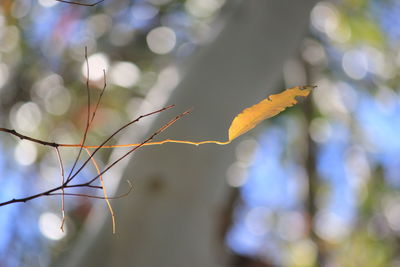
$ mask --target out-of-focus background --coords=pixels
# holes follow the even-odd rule
[[[400,266],[400,224],[400,100],[399,96],[400,38],[400,1],[391,0],[295,1],[289,1],[159,0],[107,0],[93,7],[71,5],[50,0],[0,0],[0,125],[36,138],[63,143],[79,143],[84,129],[87,107],[85,86],[86,74],[84,53],[86,45],[89,55],[91,92],[95,100],[103,86],[103,68],[107,74],[107,87],[87,142],[96,145],[126,122],[138,115],[160,108],[168,103],[178,103],[177,110],[164,116],[170,117],[192,106],[195,112],[175,128],[159,137],[195,140],[224,139],[231,119],[243,108],[270,94],[292,86],[310,84],[318,86],[307,100],[270,120],[226,147],[200,148],[173,144],[150,148],[122,164],[105,177],[112,195],[127,190],[126,180],[147,184],[134,189],[130,196],[112,201],[117,211],[117,235],[112,235],[105,201],[70,196],[66,202],[67,221],[65,233],[60,231],[61,214],[59,197],[45,197],[21,204],[12,204],[0,208],[0,266],[45,266],[63,264],[67,266],[124,266]],[[0,201],[31,195],[59,185],[60,179],[57,157],[54,150],[0,133]],[[157,119],[151,119],[115,138],[114,143],[139,142],[154,129],[162,125]],[[120,152],[105,149],[97,157],[103,169]],[[61,149],[67,170],[73,163],[77,149]],[[94,176],[96,171],[87,167],[77,179],[84,182]],[[274,81],[263,83],[263,67],[267,77]],[[207,177],[208,184],[198,184],[200,177]],[[146,162],[132,169],[135,160]],[[92,194],[91,190],[83,189],[77,193]],[[181,169],[188,168],[180,180]],[[178,146],[179,153],[168,151]],[[233,91],[236,83],[242,90]],[[166,154],[165,161],[156,157]],[[222,70],[236,70],[227,74]],[[83,253],[96,251],[104,254]]]

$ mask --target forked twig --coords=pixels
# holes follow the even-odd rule
[[[27,140],[39,144],[52,147],[56,150],[56,154],[58,159],[61,176],[61,185],[40,193],[22,198],[16,198],[0,203],[0,207],[14,203],[25,202],[44,196],[54,196],[61,195],[61,206],[62,220],[60,228],[64,232],[65,219],[65,196],[79,196],[84,197],[105,199],[112,218],[113,234],[116,230],[115,215],[109,199],[115,199],[108,196],[103,177],[103,175],[122,160],[132,153],[152,140],[156,136],[168,128],[183,116],[187,115],[190,111],[185,111],[169,121],[145,140],[133,147],[126,153],[113,162],[107,167],[101,171],[94,157],[95,154],[108,142],[119,133],[131,125],[146,117],[163,112],[175,106],[173,105],[167,106],[161,109],[140,116],[124,125],[115,131],[91,152],[89,150],[85,144],[89,130],[95,118],[99,106],[107,85],[105,69],[103,70],[104,80],[104,85],[92,114],[90,109],[91,101],[90,88],[89,84],[90,78],[90,72],[87,51],[87,47],[85,47],[85,56],[87,76],[86,82],[87,102],[87,108],[86,125],[81,142],[79,146],[79,152],[75,158],[74,163],[67,177],[65,175],[65,170],[59,147],[78,147],[75,145],[68,145],[45,141],[21,134],[13,129],[0,128],[0,132],[8,133],[17,137],[23,140]],[[89,161],[91,160],[98,174],[88,181],[80,184],[71,184],[72,180],[85,168]],[[70,193],[64,190],[79,187],[84,187],[103,190],[103,197],[88,194]],[[87,152],[88,157],[76,171],[75,170],[81,155],[83,148]],[[98,179],[101,181],[101,186],[92,184]],[[128,194],[133,189],[129,182],[130,190],[126,194],[116,197],[118,198]],[[76,2],[71,2],[59,0],[61,2],[65,2],[74,4]]]
[[[115,136],[123,130],[127,128],[129,126],[137,122],[146,117],[159,113],[174,107],[174,105],[171,105],[144,115],[141,115],[132,121],[124,125],[112,134],[104,141],[93,151],[92,156],[93,156],[109,141]],[[90,160],[90,158],[88,158],[81,166],[67,181],[68,182],[75,178],[80,172],[86,166]],[[142,143],[141,146],[143,145]]]
[[[25,140],[33,142],[44,146],[57,147],[79,147],[82,145],[68,144],[63,144],[54,142],[50,142],[35,138],[30,137],[22,134],[18,132],[13,129],[4,128],[0,127],[0,132],[3,132],[8,133],[17,137],[22,140]],[[170,105],[158,110],[149,113],[144,115],[142,115],[120,128],[125,128],[134,123],[135,123],[144,118],[167,110],[172,108],[176,105]],[[104,146],[98,145],[100,146],[83,146],[83,148],[107,148],[122,147],[121,145],[109,146],[102,145]],[[114,137],[117,133],[115,133],[110,137],[112,138],[107,139],[107,142]],[[124,129],[119,129],[118,132],[119,132]],[[134,145],[138,147],[139,144]]]
[[[85,47],[85,53],[86,69],[87,75],[86,82],[87,102],[87,116],[86,125],[82,139],[78,154],[70,171],[68,175],[67,180],[68,181],[72,180],[71,176],[74,170],[79,159],[84,145],[86,140],[90,124],[90,106],[91,102],[90,95],[89,81],[90,81],[89,77],[90,73],[88,57],[87,52],[87,47]]]
[[[89,181],[88,183],[89,185],[99,178],[99,177],[105,173],[119,162],[125,158],[133,152],[145,145],[147,143],[154,139],[154,137],[162,132],[168,128],[176,122],[181,118],[187,115],[191,112],[191,110],[187,110],[169,121],[160,128],[144,141],[136,146],[132,148],[122,156],[116,160],[106,168],[100,173]],[[95,150],[95,153],[100,148],[102,147],[100,146],[99,148]],[[92,157],[94,155],[93,151]]]
[[[66,193],[63,195],[67,196],[86,197],[90,198],[106,200],[104,196],[98,196],[85,194],[73,193]],[[129,180],[127,180],[128,186],[129,186],[129,190],[125,193],[117,196],[111,197],[109,196],[106,198],[114,200],[115,199],[119,199],[125,197],[129,195],[133,189],[133,187]],[[51,193],[48,195],[53,196],[57,196],[62,194],[60,193]]]
[[[63,185],[58,186],[43,192],[37,194],[22,198],[14,198],[10,200],[0,203],[0,207],[3,206],[15,203],[24,203],[31,200],[41,197],[48,196],[52,196],[56,193],[62,189],[68,189],[73,188],[86,187],[98,189],[102,189],[102,187],[92,185],[93,182],[98,179],[100,175],[102,175],[123,159],[136,150],[141,147],[147,142],[151,141],[154,137],[165,130],[173,124],[182,117],[188,114],[190,111],[185,111],[187,112],[182,113],[171,120],[162,127],[139,145],[133,148],[125,154],[119,158],[110,165],[96,176],[87,182],[78,184],[70,184],[69,185],[70,181],[66,180]],[[130,125],[138,121],[142,118],[164,111],[173,107],[174,106],[168,106],[164,108],[141,116],[136,119],[125,125],[112,134],[104,143],[105,143],[118,133]],[[101,144],[92,154],[92,156],[101,148]],[[79,172],[81,169],[76,171]],[[87,160],[90,161],[90,158]],[[67,195],[67,193],[64,194]]]

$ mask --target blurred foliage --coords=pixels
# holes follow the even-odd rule
[[[234,215],[235,222],[226,240],[235,252],[259,258],[270,264],[280,266],[398,266],[400,262],[399,247],[399,229],[400,143],[398,139],[400,107],[399,89],[400,41],[400,5],[399,1],[344,0],[319,2],[312,11],[310,22],[310,36],[304,40],[298,56],[287,63],[284,72],[285,87],[301,84],[314,84],[318,86],[312,94],[312,101],[306,102],[303,110],[292,110],[277,118],[269,121],[265,130],[256,140],[247,139],[246,150],[238,146],[236,168],[241,170],[233,175],[228,171],[228,183],[241,189],[241,201]],[[251,154],[245,162],[242,155]]]

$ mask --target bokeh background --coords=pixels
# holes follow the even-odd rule
[[[258,129],[233,144],[235,161],[226,167],[224,182],[231,187],[232,193],[225,217],[227,226],[222,237],[230,258],[228,266],[400,266],[400,193],[400,138],[399,68],[400,64],[400,2],[393,0],[343,0],[316,2],[305,19],[309,24],[308,32],[297,46],[296,53],[284,62],[279,86],[273,92],[293,86],[307,84],[317,85],[309,99],[278,116],[263,123]],[[139,106],[148,105],[148,111],[161,107],[144,100],[155,87],[167,87],[168,94],[185,75],[186,61],[213,42],[224,28],[230,14],[240,8],[239,1],[207,0],[109,0],[90,8],[56,2],[52,0],[1,0],[0,8],[0,124],[27,135],[61,143],[79,143],[85,124],[86,113],[85,68],[85,45],[89,53],[91,91],[95,100],[103,86],[103,68],[107,71],[107,88],[90,134],[90,143],[98,143],[131,118]],[[86,219],[95,205],[105,205],[101,201],[84,198],[69,198],[66,209],[68,216],[66,231],[62,233],[59,228],[61,220],[60,198],[42,198],[26,203],[0,207],[0,266],[47,266],[57,263],[59,256],[75,247]],[[0,202],[28,195],[56,186],[60,182],[58,163],[54,150],[23,141],[2,132],[0,140]],[[76,150],[63,148],[62,153],[67,168],[72,165]],[[113,150],[103,150],[98,159],[103,167],[108,161]],[[94,169],[86,168],[77,179],[83,182],[95,174]],[[83,188],[79,193],[94,193]],[[113,203],[126,201],[123,197]]]

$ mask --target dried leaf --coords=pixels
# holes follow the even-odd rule
[[[256,126],[262,121],[266,119],[274,116],[285,110],[287,107],[291,107],[297,103],[296,97],[305,97],[309,95],[313,86],[307,86],[299,87],[299,86],[288,89],[283,92],[278,94],[272,95],[258,103],[250,107],[243,110],[240,114],[235,117],[230,126],[228,135],[229,137],[229,142],[252,129]]]
[[[298,86],[285,90],[284,92],[270,96],[257,104],[245,109],[238,115],[233,120],[229,129],[228,134],[229,139],[226,141],[222,141],[208,140],[196,142],[192,141],[168,139],[154,142],[149,142],[141,144],[136,143],[134,144],[112,145],[111,146],[103,145],[102,148],[112,148],[125,147],[144,146],[161,145],[167,143],[175,143],[195,145],[210,144],[226,145],[239,136],[247,132],[257,126],[262,121],[278,114],[287,108],[292,106],[297,103],[296,97],[307,97],[311,91],[316,86]],[[80,147],[80,144],[75,144],[71,145],[67,144],[60,144],[60,146],[71,147]],[[98,146],[83,146],[83,148],[98,148]]]

